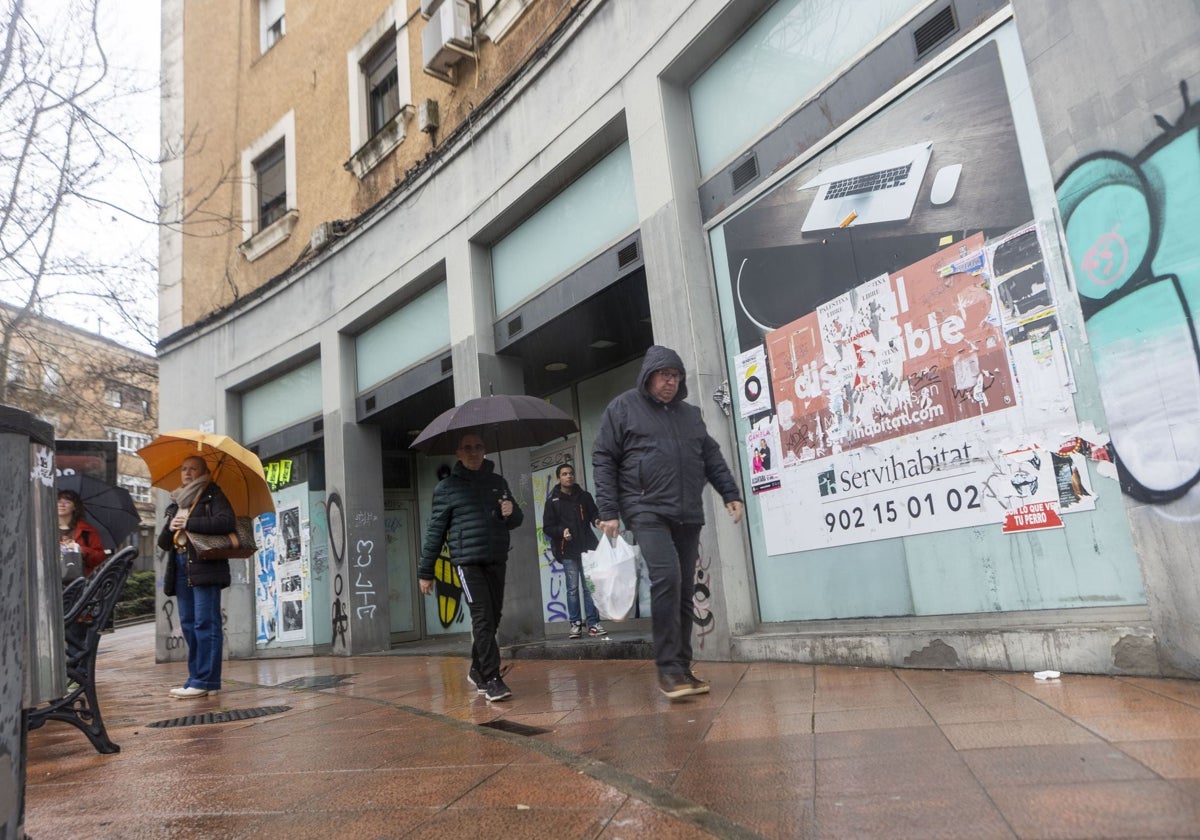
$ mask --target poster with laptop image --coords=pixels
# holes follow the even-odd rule
[[[1032,211],[997,46],[989,42],[942,70],[864,122],[723,226],[740,352],[761,344],[768,332],[792,322],[870,280],[918,263],[976,233],[990,240],[1029,222]]]

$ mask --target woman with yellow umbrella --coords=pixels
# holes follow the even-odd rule
[[[221,590],[230,586],[231,577],[228,559],[200,559],[187,534],[231,535],[237,529],[237,515],[251,516],[274,508],[259,459],[227,437],[180,429],[160,436],[138,452],[150,468],[152,485],[171,491],[171,501],[166,510],[167,523],[159,537],[157,546],[168,554],[164,580],[164,594],[177,598],[177,610],[188,651],[188,677],[183,686],[170,689],[171,696],[178,699],[202,698],[221,689],[223,633],[221,617]]]

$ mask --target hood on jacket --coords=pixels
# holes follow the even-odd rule
[[[644,396],[650,399],[655,399],[648,389],[648,381],[651,375],[656,371],[669,368],[678,370],[681,374],[677,392],[672,402],[679,402],[685,399],[688,393],[686,385],[686,372],[681,358],[675,350],[659,345],[653,345],[648,349],[639,375],[638,390]]]

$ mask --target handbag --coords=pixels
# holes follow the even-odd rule
[[[189,531],[184,531],[194,550],[198,560],[237,559],[251,557],[258,549],[254,537],[253,518],[239,515],[236,519],[236,531],[228,534],[202,534]]]
[[[619,536],[614,540],[603,537],[595,550],[582,553],[582,567],[596,607],[602,617],[608,620],[618,621],[626,619],[633,609],[637,596],[637,578],[636,561],[639,551]]]
[[[82,570],[83,566],[82,561],[81,552],[76,550],[60,550],[61,578],[64,585],[68,584],[80,578],[83,574]]]

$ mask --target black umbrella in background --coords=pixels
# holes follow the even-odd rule
[[[69,490],[78,494],[83,505],[83,519],[96,528],[106,549],[115,551],[140,523],[140,515],[129,492],[123,488],[111,485],[86,475],[73,474],[59,476],[56,481],[57,491]]]
[[[569,415],[544,400],[526,395],[500,395],[474,398],[439,415],[418,436],[410,446],[431,455],[454,455],[463,433],[474,432],[481,436],[489,453],[543,445],[578,431],[577,424]]]

